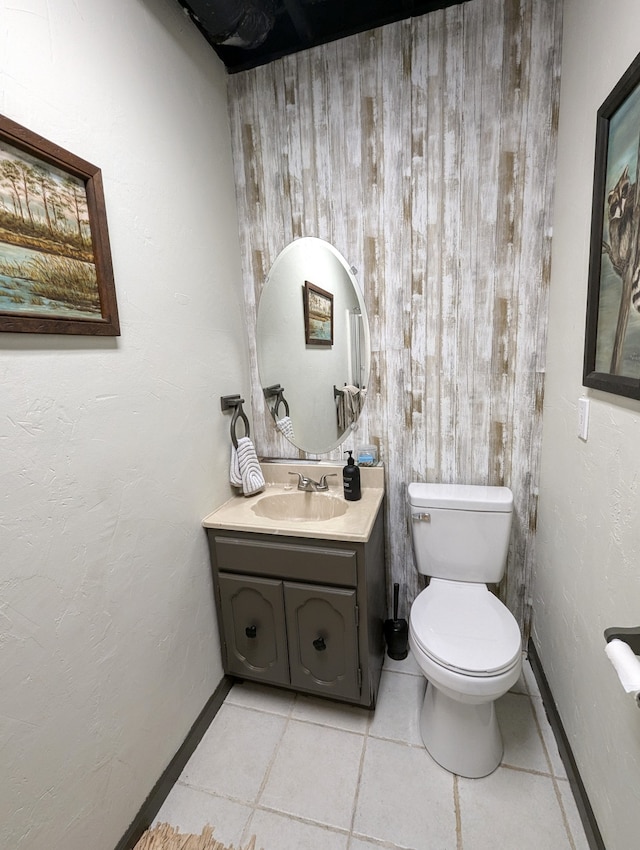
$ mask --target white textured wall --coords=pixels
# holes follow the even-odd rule
[[[640,403],[581,387],[596,119],[596,111],[640,49],[640,6],[636,0],[565,0],[563,60],[552,269],[551,296],[544,412],[544,428],[533,620],[535,641],[608,850],[627,850],[638,845],[640,830],[640,712],[622,690],[604,651],[603,629],[610,625],[640,625],[640,558],[638,437],[640,433]],[[583,394],[592,400],[588,442],[577,438],[577,400]]]
[[[0,112],[102,168],[122,334],[118,340],[0,333],[0,847],[10,850],[112,850],[222,677],[202,517],[227,497],[228,420],[219,410],[219,395],[248,391],[248,362],[240,302],[241,276],[223,67],[173,0],[0,0]]]

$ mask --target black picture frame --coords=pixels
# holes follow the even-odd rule
[[[101,171],[95,166],[0,114],[0,332],[14,332],[118,336],[120,332]]]
[[[583,374],[583,386],[640,400],[640,77],[640,53],[631,64],[597,112],[595,159]]]
[[[308,281],[304,282],[303,299],[305,334],[305,345],[322,346],[328,347],[333,345],[334,339],[334,327],[333,294]]]

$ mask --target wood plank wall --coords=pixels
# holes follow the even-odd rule
[[[414,567],[406,517],[406,484],[414,480],[508,485],[514,490],[516,510],[508,567],[500,592],[527,635],[529,624],[529,577],[533,563],[544,374],[552,210],[560,72],[561,0],[473,0],[457,6],[394,24],[291,56],[229,78],[229,100],[243,259],[244,291],[253,374],[251,391],[256,449],[264,455],[293,456],[300,454],[276,434],[265,414],[255,360],[255,310],[267,272],[280,250],[295,237],[317,236],[332,242],[357,269],[370,319],[373,355],[367,403],[355,441],[377,443],[386,466],[386,525],[389,584],[401,582],[402,616],[423,584]]]

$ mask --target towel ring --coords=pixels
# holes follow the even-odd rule
[[[270,409],[271,414],[277,422],[279,415],[278,411],[281,404],[284,404],[285,410],[285,415],[289,417],[289,406],[284,396],[284,390],[282,386],[278,385],[274,385],[264,389],[264,394],[267,400],[271,399],[275,399],[273,405]]]
[[[223,412],[233,408],[234,412],[231,420],[230,429],[230,434],[232,442],[235,448],[239,447],[236,432],[237,419],[241,418],[244,424],[246,437],[250,437],[250,428],[249,421],[242,407],[244,400],[238,395],[221,397],[221,408]]]
[[[230,426],[230,432],[232,443],[236,449],[238,446],[238,440],[236,432],[236,427],[238,419],[241,418],[245,428],[245,437],[250,437],[250,430],[249,421],[242,407],[242,402],[240,401],[235,407]]]
[[[285,415],[289,417],[289,408],[288,404],[281,391],[277,396],[274,404],[273,413],[276,420],[279,416],[278,412],[280,404],[283,404],[285,409]]]

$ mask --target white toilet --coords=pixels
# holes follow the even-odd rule
[[[503,745],[493,702],[506,693],[519,679],[522,662],[521,635],[515,618],[485,584],[499,582],[504,572],[508,550],[513,506],[513,493],[505,487],[411,483],[408,490],[413,546],[418,572],[431,578],[429,585],[414,601],[410,611],[409,646],[428,682],[420,719],[421,733],[426,749],[440,765],[455,774],[475,778],[486,776],[496,769],[502,759]]]

